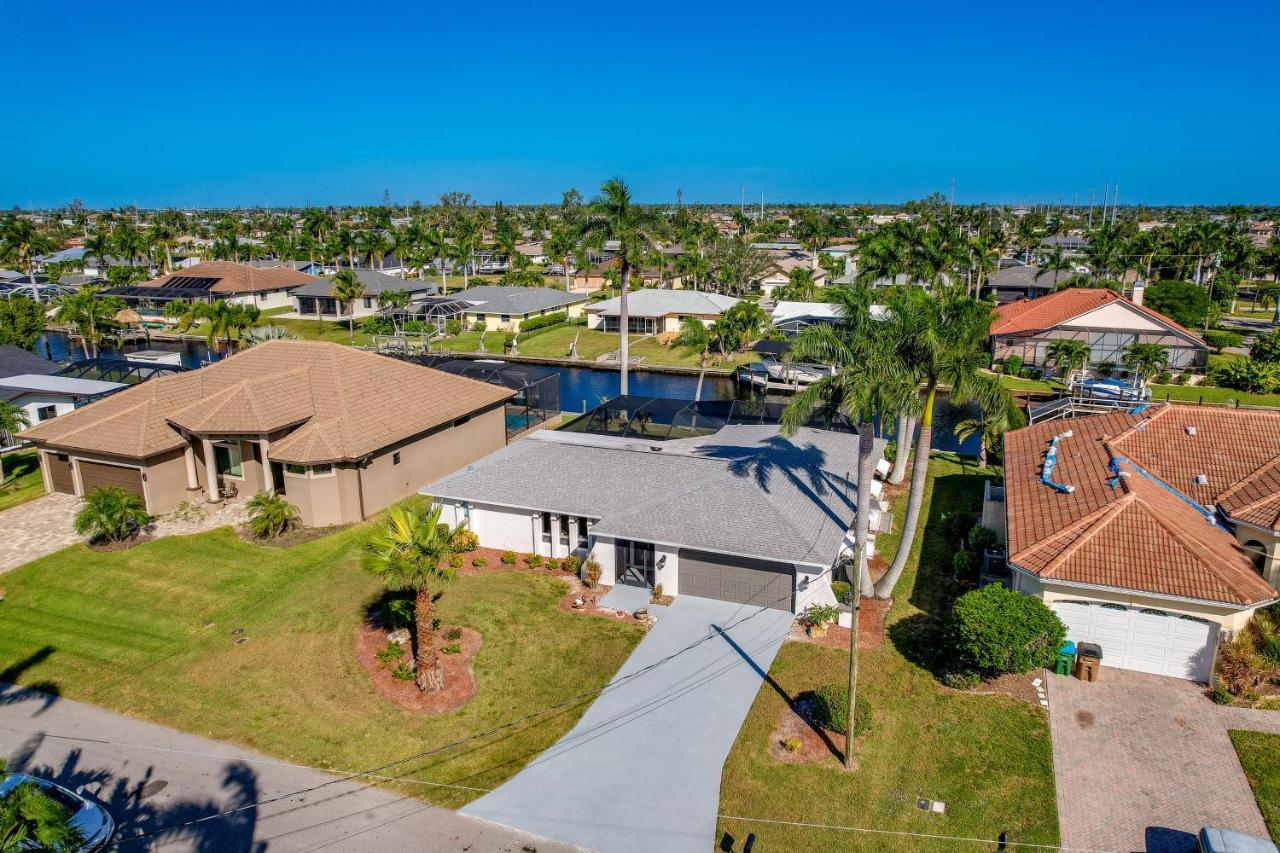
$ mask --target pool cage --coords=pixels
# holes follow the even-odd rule
[[[719,400],[697,401],[629,395],[613,398],[562,427],[563,431],[660,441],[705,436],[731,425],[779,425],[787,403],[762,400]],[[839,432],[852,433],[854,429],[846,416],[837,412],[828,417],[819,413],[809,420],[807,426]]]
[[[122,383],[126,385],[135,385],[153,378],[157,378],[187,371],[189,368],[172,364],[162,364],[107,357],[75,361],[59,372],[60,376]]]
[[[461,376],[512,389],[517,394],[505,404],[506,431],[508,439],[560,416],[560,373],[552,368],[493,360],[452,359],[444,356],[418,356],[411,359],[415,363]]]

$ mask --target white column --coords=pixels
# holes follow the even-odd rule
[[[203,452],[205,460],[207,481],[206,488],[207,500],[211,503],[217,502],[220,498],[218,490],[216,461],[213,443],[207,439],[202,439]]]
[[[532,528],[533,546],[530,553],[537,554],[542,554],[542,549],[541,544],[542,540],[541,535],[541,513],[535,513],[531,515]]]
[[[268,439],[264,438],[258,441],[262,466],[263,482],[263,486],[264,490],[273,494],[276,490],[273,471],[268,456],[270,444]]]
[[[559,522],[560,516],[554,513],[549,516],[550,525],[549,530],[550,535],[548,544],[549,548],[548,556],[555,558],[562,556],[559,552],[560,551],[559,538],[560,540]]]
[[[191,492],[198,491],[200,487],[198,479],[198,474],[194,449],[189,443],[184,450],[184,460],[186,469],[187,485],[187,490]]]

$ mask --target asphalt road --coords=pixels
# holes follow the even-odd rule
[[[97,707],[0,684],[0,753],[10,770],[50,778],[71,789],[83,785],[107,807],[118,823],[115,850],[131,851],[455,851],[471,853],[560,853],[574,848],[411,799],[314,770],[296,767],[249,751],[112,713]],[[264,801],[330,782],[326,787],[268,803]],[[234,815],[211,817],[235,808]]]

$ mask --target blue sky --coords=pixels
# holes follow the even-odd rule
[[[1280,75],[1273,58],[1280,39],[1280,4],[1273,2],[946,3],[536,3],[224,2],[201,5],[0,0],[0,27],[6,37],[8,127],[0,139],[0,206],[54,205],[79,197],[90,205],[280,205],[381,202],[385,188],[397,202],[463,189],[483,202],[525,203],[557,199],[571,185],[588,194],[607,176],[623,176],[641,200],[728,201],[765,195],[767,201],[898,201],[948,189],[953,177],[959,202],[1067,201],[1118,182],[1121,203],[1280,203]]]

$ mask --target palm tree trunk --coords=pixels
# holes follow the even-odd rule
[[[348,312],[349,336],[350,344],[354,345],[354,301],[349,305]]]
[[[629,341],[628,293],[630,274],[630,264],[624,260],[621,267],[620,318],[620,355],[621,359],[620,372],[620,394],[625,397],[628,393]]]
[[[899,414],[897,420],[897,431],[896,435],[897,451],[894,463],[888,480],[890,484],[896,485],[901,483],[905,476],[910,455],[915,424],[914,418],[904,414]]]
[[[936,396],[936,381],[931,381],[926,392],[925,406],[920,421],[920,436],[917,446],[908,498],[908,504],[897,552],[889,569],[875,586],[875,595],[879,598],[887,598],[891,596],[898,580],[902,575],[911,552],[919,521],[927,476],[928,462],[931,448],[933,407]]]
[[[706,347],[704,347],[700,359],[700,368],[697,382],[695,390],[695,402],[700,401],[701,394],[703,387],[707,365],[707,357],[708,353]]]
[[[874,474],[874,466],[872,456],[874,441],[873,425],[869,419],[860,423],[858,431],[858,475],[856,496],[855,535],[855,570],[858,574],[857,589],[862,590],[872,589],[872,585],[867,562],[864,558],[869,531],[869,514],[871,495],[871,485]]]
[[[561,259],[564,265],[564,271],[566,288],[566,292],[571,292],[571,282],[569,260],[567,256]]]
[[[434,642],[434,619],[432,591],[427,586],[416,591],[415,602],[415,664],[415,682],[421,691],[433,693],[438,692],[445,686],[439,653]]]

